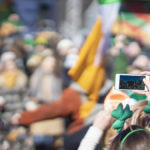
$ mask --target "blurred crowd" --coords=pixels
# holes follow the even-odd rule
[[[59,117],[51,117],[51,119],[36,122],[28,126],[16,126],[14,120],[12,121],[13,116],[24,111],[25,110],[32,111],[46,104],[52,104],[58,102],[61,95],[68,87],[73,86],[73,82],[67,73],[70,68],[74,66],[78,58],[78,54],[82,45],[77,45],[71,40],[63,36],[59,33],[45,28],[34,32],[26,32],[26,26],[22,23],[17,14],[11,14],[8,19],[8,20],[2,23],[0,29],[0,116],[1,120],[0,131],[0,150],[39,150],[56,149],[63,150],[63,136],[66,132],[66,130],[70,121],[69,116]],[[142,43],[142,42],[130,37],[130,38],[123,34],[119,34],[111,36],[110,46],[103,60],[106,71],[106,77],[102,91],[100,91],[98,104],[103,108],[104,99],[114,83],[114,78],[116,73],[132,73],[137,74],[142,71],[146,70],[150,70],[150,63],[149,59],[150,55],[150,46]],[[87,95],[78,88],[74,88],[85,96]],[[86,126],[90,125],[92,122],[87,120]],[[84,44],[84,41],[79,42]],[[72,121],[75,118],[71,118]]]
[[[36,136],[32,140],[32,138],[27,141],[26,137],[30,137],[30,135],[42,134],[46,136],[51,135],[55,136],[62,135],[64,131],[64,120],[60,118],[37,124],[30,127],[29,132],[25,128],[19,127],[13,127],[11,124],[11,119],[14,114],[20,112],[24,110],[31,110],[35,109],[40,106],[46,104],[50,104],[58,100],[63,90],[68,87],[71,81],[70,77],[68,76],[67,71],[74,65],[76,61],[78,56],[79,48],[70,40],[62,36],[54,31],[46,31],[42,30],[31,34],[29,33],[31,32],[25,33],[25,26],[21,22],[17,14],[11,14],[6,22],[2,23],[0,30],[0,46],[1,50],[0,52],[1,58],[0,69],[1,83],[0,87],[1,91],[0,104],[1,118],[4,123],[6,127],[5,134],[1,134],[1,145],[2,149],[19,149],[23,149],[23,143],[29,145],[24,147],[24,149],[28,149],[33,147],[32,141],[36,142],[37,140]],[[48,142],[53,143],[54,142],[54,138],[48,138]],[[52,128],[50,132],[48,131],[49,123]],[[17,140],[20,136],[21,133],[21,139]],[[17,144],[13,141],[18,141],[18,144]],[[11,142],[13,142],[13,146],[12,147]]]

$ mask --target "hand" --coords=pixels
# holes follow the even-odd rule
[[[94,121],[93,126],[98,128],[103,131],[109,127],[110,124],[111,126],[111,116],[110,112],[103,110],[99,112]]]
[[[147,91],[142,91],[136,90],[132,91],[136,94],[138,94],[147,96],[148,100],[150,100],[150,81],[146,79],[143,79],[143,81],[147,88]],[[146,71],[142,72],[141,71],[140,75],[145,75],[150,76],[150,72]]]
[[[17,114],[14,114],[11,120],[11,123],[14,125],[19,125],[19,119],[21,118],[21,114],[19,113],[15,113]]]
[[[3,108],[4,107],[4,103],[1,103],[0,101],[0,108]]]
[[[0,96],[0,108],[4,107],[5,103],[5,101],[4,97]]]

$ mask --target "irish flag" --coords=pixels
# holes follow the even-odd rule
[[[101,88],[102,88],[105,81],[105,71],[103,65],[103,57],[107,48],[106,47],[109,37],[111,29],[112,26],[118,14],[118,9],[119,11],[120,4],[119,0],[99,0],[99,5],[100,17],[97,19],[95,24],[93,28],[89,34],[82,48],[81,48],[77,62],[75,66],[69,70],[69,74],[72,78],[75,81],[83,88],[88,95],[88,99],[82,105],[80,109],[80,117],[83,118],[87,117],[90,113],[94,107],[97,102],[98,98],[98,94]]]
[[[143,40],[147,40],[149,43],[150,37],[150,7],[148,7],[150,4],[142,2],[143,3],[124,3],[123,7],[122,5],[122,10],[120,12],[119,16],[112,29],[113,33],[115,34],[119,33],[123,33],[129,36],[143,41]]]

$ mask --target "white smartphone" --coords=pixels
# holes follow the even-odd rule
[[[148,80],[149,80],[149,76],[142,75],[132,74],[116,74],[115,81],[115,89],[130,90],[136,90],[147,91],[147,89],[143,81],[144,77],[145,78]]]

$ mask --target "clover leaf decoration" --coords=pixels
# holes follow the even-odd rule
[[[130,109],[129,105],[127,104],[125,108],[126,109],[123,109],[123,105],[121,104],[119,104],[117,108],[118,109],[113,110],[111,114],[112,116],[112,117],[116,119],[114,123],[113,124],[113,128],[117,130],[117,132],[120,132],[122,129],[124,125],[126,119],[130,118],[131,117],[133,113]]]

